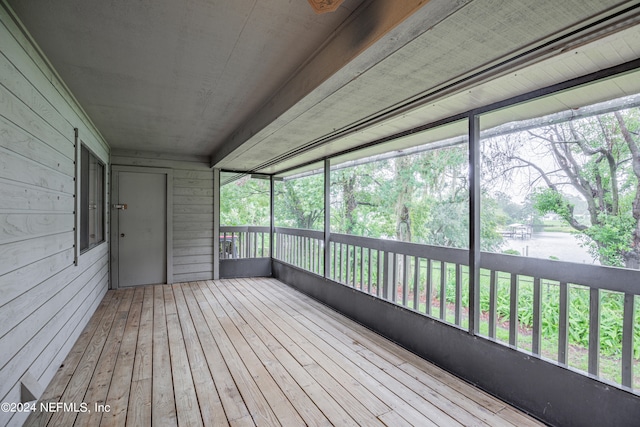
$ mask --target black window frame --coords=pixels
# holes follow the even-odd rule
[[[79,201],[79,253],[82,254],[106,241],[106,191],[105,187],[106,177],[106,166],[83,142],[80,147],[79,160],[79,189],[78,193]],[[100,196],[97,199],[93,196]]]

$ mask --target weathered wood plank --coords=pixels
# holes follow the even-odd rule
[[[484,421],[491,425],[507,425],[502,420],[491,412],[478,407],[476,403],[468,399],[463,395],[454,391],[446,385],[428,376],[421,376],[425,382],[420,382],[397,367],[375,354],[368,347],[377,348],[378,344],[370,343],[364,345],[367,341],[361,339],[357,346],[353,347],[354,341],[332,326],[327,317],[318,315],[318,311],[303,310],[306,304],[302,299],[292,298],[287,298],[285,303],[291,308],[291,314],[300,313],[293,316],[304,325],[326,341],[333,343],[333,347],[349,360],[358,360],[358,367],[366,371],[381,370],[384,374],[375,376],[384,385],[398,395],[402,395],[404,400],[411,404],[415,408],[421,410],[425,416],[437,416],[439,411],[444,411],[447,416],[464,425],[469,425],[473,424],[482,425]],[[439,424],[453,424],[454,421],[440,416],[432,418]],[[273,298],[287,294],[284,290],[282,293],[275,292]],[[408,412],[395,406],[394,408],[404,415]],[[280,300],[285,301],[281,296]],[[362,360],[359,356],[367,360]]]
[[[73,157],[70,158],[66,155],[73,155],[73,150],[63,150],[71,152],[64,154],[44,142],[37,139],[5,118],[0,115],[0,146],[8,150],[30,159],[59,172],[70,176],[74,176],[75,169]]]
[[[199,426],[203,425],[201,414],[194,386],[194,382],[185,344],[185,340],[182,334],[181,328],[173,291],[172,287],[166,286],[164,289],[168,337],[169,339],[170,356],[177,416],[179,425]]]
[[[122,290],[124,294],[123,298],[117,310],[116,315],[102,352],[96,366],[83,401],[92,406],[99,404],[105,404],[116,367],[116,364],[124,338],[123,338],[132,303],[134,291],[133,289]],[[77,413],[76,423],[79,425],[88,425],[95,426],[100,424],[102,418],[105,413],[101,411],[92,411]]]
[[[337,401],[357,419],[367,420],[374,424],[379,423],[377,416],[390,411],[389,407],[344,370],[345,364],[351,363],[343,358],[338,364],[325,355],[332,350],[305,328],[299,328],[291,318],[280,308],[256,289],[249,289],[253,292],[259,292],[255,296],[265,301],[265,308],[271,311],[271,318],[293,341],[300,342],[299,346],[314,360],[313,364],[304,367],[325,389],[331,389],[331,394],[337,397]]]
[[[45,336],[44,331],[52,327],[48,324],[43,329],[43,318],[47,323],[56,320],[61,324],[74,314],[75,310],[69,313],[60,312],[60,307],[67,306],[74,297],[87,296],[90,286],[83,286],[82,279],[90,283],[94,280],[95,275],[99,275],[107,269],[106,261],[92,265],[74,281],[67,283],[56,293],[46,300],[41,302],[34,311],[30,313],[15,326],[3,335],[0,339],[0,348],[15,350],[11,352],[0,352],[0,366],[7,368],[14,368],[23,361],[15,357],[16,354],[27,352],[29,348],[34,349],[40,347],[40,350],[47,345],[53,337],[49,336],[46,340],[34,341],[35,336]],[[5,375],[13,376],[19,373],[13,369],[3,369],[0,373],[0,396],[5,391],[4,386],[11,383]],[[34,356],[40,354],[39,350],[37,353],[30,353]],[[37,330],[36,334],[30,333]]]
[[[82,402],[85,396],[97,364],[106,342],[112,325],[116,315],[117,310],[111,310],[99,326],[84,353],[66,388],[61,396],[53,395],[51,401],[64,402]],[[50,425],[72,425],[75,420],[75,414],[68,412],[55,412],[50,415]],[[117,296],[114,300],[115,307],[119,307],[122,303],[122,299]]]
[[[198,264],[211,264],[213,261],[211,254],[205,255],[195,255],[179,256],[175,256],[174,252],[174,260],[173,265],[175,266],[179,265]],[[175,268],[174,271],[175,273]]]
[[[185,214],[213,214],[213,205],[178,205],[174,204],[173,211],[174,215]]]
[[[43,271],[48,271],[53,277],[62,270],[72,265],[73,261],[73,249],[70,248],[54,254],[0,276],[0,307],[1,307],[37,286],[41,283]],[[50,278],[46,278],[45,281]]]
[[[204,188],[182,187],[174,187],[174,196],[182,196],[205,197],[213,197],[213,188]]]
[[[209,180],[213,183],[213,173],[212,169],[208,168],[208,170],[201,170],[201,166],[198,166],[198,170],[188,169],[182,169],[178,168],[174,169],[174,183],[176,179],[199,180]]]
[[[34,161],[9,151],[4,148],[0,148],[0,178],[20,182],[42,188],[56,191],[67,194],[73,194],[75,190],[73,177],[64,174],[42,165]]]
[[[144,297],[140,317],[135,355],[126,421],[126,426],[151,426],[152,374],[153,330],[153,307],[154,303],[153,292],[153,287],[149,286],[144,288]]]
[[[421,364],[427,362],[418,358],[414,366],[410,354],[369,331],[356,341],[352,322],[276,281],[269,279],[235,279],[159,286],[108,292],[112,306],[104,305],[99,315],[106,325],[96,324],[92,340],[85,333],[81,350],[73,350],[67,378],[51,382],[64,390],[56,401],[89,401],[105,396],[114,413],[100,414],[103,425],[124,425],[123,407],[128,425],[178,425],[421,425],[465,425],[490,426],[537,425],[536,421],[506,405],[494,412],[468,397],[466,393],[482,393],[470,386],[467,392],[447,388],[460,380],[444,381],[425,372]],[[163,397],[171,402],[170,408],[155,404],[153,392],[163,380],[168,394]],[[43,426],[50,414],[31,417]],[[83,423],[95,415],[79,414],[77,421]],[[89,359],[93,366],[83,367]],[[98,341],[95,351],[92,341]]]
[[[180,283],[196,281],[203,280],[210,280],[213,275],[212,271],[204,271],[206,272],[178,274],[180,275],[174,274],[174,283]]]
[[[193,274],[203,272],[213,272],[213,262],[204,262],[206,263],[201,263],[182,265],[178,264],[178,265],[174,264],[174,270],[173,268],[174,276],[174,281],[176,275],[187,274]]]
[[[213,254],[213,247],[209,246],[201,247],[196,246],[194,247],[184,247],[174,248],[173,251],[174,259],[174,264],[180,264],[175,261],[178,258],[183,257],[202,256],[206,255],[211,257]]]
[[[209,189],[213,187],[213,173],[212,175],[206,179],[179,178],[174,178],[173,184],[175,188],[205,188]]]
[[[28,79],[9,60],[6,55],[11,52],[3,53],[0,53],[0,85],[4,87],[19,99],[28,100],[30,109],[59,133],[64,137],[69,137],[65,134],[72,127],[69,121],[65,119],[49,100],[44,97]],[[0,37],[9,36],[4,26],[0,25]],[[54,99],[54,103],[60,99]]]
[[[3,202],[2,211],[8,213],[31,211],[61,212],[72,213],[74,210],[74,198],[72,194],[65,194],[55,191],[51,191],[32,184],[25,184],[8,179],[0,178],[0,198]]]
[[[186,350],[188,357],[188,366],[192,373],[193,381],[197,395],[197,399],[199,406],[195,411],[200,413],[202,417],[202,423],[206,426],[219,426],[228,425],[224,410],[212,377],[207,365],[206,359],[190,315],[183,292],[182,287],[178,285],[173,285],[174,296],[174,300],[176,304]]]
[[[79,128],[82,135],[90,136],[92,149],[104,160],[108,157],[109,147],[70,93],[64,83],[59,80],[56,72],[51,69],[47,61],[43,59],[38,49],[33,46],[30,41],[3,8],[0,12],[0,30],[2,34],[0,38],[13,48],[3,50],[3,53],[20,72],[31,82],[36,86],[38,90],[67,121],[72,122]]]
[[[69,353],[42,395],[39,402],[54,402],[61,398],[82,360],[86,351],[89,350],[94,342],[94,337],[98,330],[103,327],[104,323],[110,323],[109,318],[116,309],[119,302],[114,293],[107,293],[89,322],[80,335]],[[30,415],[25,425],[29,427],[46,426],[51,413],[37,411]]]
[[[195,238],[191,239],[191,238],[184,239],[174,238],[173,245],[174,249],[177,248],[200,247],[210,247],[212,243],[211,238]],[[180,237],[183,233],[179,233]],[[173,237],[176,237],[175,233]]]
[[[34,112],[31,108],[2,85],[0,85],[0,104],[2,107],[2,116],[7,120],[42,141],[47,141],[47,144],[55,148],[69,158],[73,158],[73,145],[74,131],[73,126],[67,123],[66,134],[60,132],[44,119]]]
[[[239,304],[232,293],[218,287],[219,292],[216,293],[218,300],[224,299],[221,304],[228,315],[239,331],[281,390],[286,391],[286,397],[292,404],[308,426],[325,426],[332,425],[283,365],[267,346],[268,341],[273,345],[273,339],[269,334],[265,336],[263,328],[253,328],[251,324],[259,324],[256,320],[248,311],[244,305]],[[263,342],[261,337],[265,337],[267,341]],[[208,284],[216,285],[215,281]],[[240,311],[235,310],[237,306]]]
[[[0,275],[19,268],[74,246],[74,235],[71,231],[38,238],[36,246],[32,240],[14,242],[0,246],[0,257],[3,261],[0,265]]]
[[[205,196],[190,196],[174,195],[174,205],[213,205],[213,197]]]
[[[144,288],[136,288],[133,293],[132,299],[117,357],[105,403],[109,405],[110,411],[103,413],[100,423],[101,426],[121,426],[125,424],[127,414],[136,350],[144,293]]]
[[[216,340],[219,349],[227,364],[229,370],[246,404],[248,409],[256,424],[278,425],[279,423],[275,414],[256,383],[252,375],[244,364],[240,355],[234,346],[218,318],[221,313],[221,309],[217,301],[207,286],[202,282],[198,282],[198,297],[209,306],[200,305],[206,320],[208,326]]]
[[[154,376],[152,384],[152,424],[155,426],[170,426],[177,425],[177,418],[172,377],[167,373],[171,372],[171,368],[164,296],[163,286],[155,286],[154,292],[153,333],[153,343],[152,368],[154,373],[163,373]]]
[[[22,240],[70,231],[73,231],[74,225],[74,215],[71,213],[49,213],[45,214],[41,213],[27,214],[0,214],[0,244],[10,243]]]
[[[213,214],[188,214],[174,213],[174,218],[173,216],[174,223],[190,222],[211,223],[213,220]]]
[[[207,309],[206,303],[201,296],[198,284],[192,283],[183,286],[183,291],[188,309],[192,318],[197,336],[202,346],[203,353],[210,371],[215,374],[213,379],[227,418],[231,425],[235,423],[242,424],[239,420],[252,419],[240,392],[224,360],[217,343],[211,331],[208,327],[205,318],[205,313],[202,308]],[[200,302],[196,299],[196,294]]]
[[[82,303],[82,308],[77,310],[73,315],[58,332],[54,339],[52,339],[31,365],[30,370],[38,377],[41,384],[48,384],[53,377],[55,372],[71,349],[84,327],[90,320],[92,315],[107,292],[108,286],[107,270],[105,269],[99,272],[91,281],[85,284],[85,288],[90,289],[89,295],[85,298],[76,302]],[[79,300],[82,296],[82,293],[78,293]]]

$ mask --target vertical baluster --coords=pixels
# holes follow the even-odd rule
[[[440,263],[440,271],[441,269],[440,276],[440,319],[445,321],[446,317],[446,285],[447,273],[446,264],[443,260]]]
[[[425,295],[426,301],[425,313],[431,316],[432,312],[432,291],[433,293],[432,286],[432,259],[426,259],[426,272]]]
[[[357,255],[358,253],[357,248],[354,244],[353,249],[352,272],[352,287],[356,288],[357,272]]]
[[[518,276],[514,273],[511,274],[510,297],[510,313],[509,336],[509,344],[513,346],[517,347],[518,317]]]
[[[258,257],[257,242],[257,233],[253,232],[250,234],[252,235],[253,245],[253,257],[257,258]]]
[[[624,298],[623,326],[622,347],[622,385],[628,387],[632,387],[633,377],[633,345],[634,323],[634,294],[629,293],[625,293]]]
[[[413,309],[419,312],[419,303],[420,299],[419,290],[420,268],[420,259],[417,255],[414,258],[414,269],[413,292]]]
[[[342,283],[343,281],[343,245],[342,242],[339,246],[340,251],[339,258],[339,277],[338,281]]]
[[[350,277],[351,271],[351,247],[347,243],[346,248],[346,275],[344,283],[348,285],[350,285],[350,281],[351,281]]]
[[[243,233],[245,240],[245,256],[246,258],[250,258],[251,256],[251,247],[250,236],[251,238],[249,231],[247,231]]]
[[[541,351],[541,282],[540,278],[536,277],[534,278],[533,293],[533,320],[532,343],[532,352],[537,355],[540,355]]]
[[[462,300],[462,285],[461,287],[462,266],[456,263],[455,268],[455,324],[461,327]]]
[[[397,253],[394,252],[392,258],[393,265],[392,266],[392,282],[390,287],[391,295],[391,299],[394,303],[397,302],[397,292],[398,274],[398,270],[397,266],[398,260]]]
[[[565,282],[561,282],[560,285],[559,325],[558,346],[558,363],[567,365],[568,353],[568,325],[569,305],[568,284]]]
[[[367,293],[371,293],[372,272],[372,250],[371,248],[367,248],[367,260],[368,264],[367,273]]]
[[[223,232],[222,248],[222,252],[221,255],[223,259],[226,259],[228,255],[227,252],[227,236],[226,232]]]
[[[332,243],[333,253],[333,267],[332,272],[333,280],[336,281],[337,263],[337,250],[336,243],[334,242]]]
[[[408,257],[405,253],[402,257],[403,266],[402,273],[403,278],[402,279],[402,305],[406,307],[408,300],[408,267],[407,263],[408,261]]]
[[[590,293],[589,329],[589,348],[588,371],[591,374],[598,376],[599,372],[599,361],[600,339],[600,293],[598,288],[591,288]]]
[[[317,257],[316,262],[316,273],[320,275],[322,271],[322,263],[321,259],[322,249],[322,244],[320,240],[316,240],[317,254],[316,252]]]
[[[305,238],[307,245],[306,259],[307,261],[307,268],[309,271],[313,271],[312,263],[313,259],[312,253],[311,238],[309,237],[305,237]]]
[[[390,271],[389,273],[390,256],[389,252],[384,251],[383,256],[383,261],[382,259],[383,266],[383,270],[382,281],[381,285],[383,289],[382,288],[383,299],[389,299],[389,289]]]
[[[363,280],[364,274],[364,247],[360,247],[360,266],[359,289],[362,290],[364,289],[364,284]]]
[[[489,313],[489,337],[496,339],[497,310],[497,289],[499,273],[496,271],[490,271],[490,290]]]
[[[377,250],[376,264],[377,276],[377,282],[376,293],[378,297],[385,294],[383,293],[386,288],[385,281],[386,280],[384,272],[384,266],[383,253],[381,250]]]

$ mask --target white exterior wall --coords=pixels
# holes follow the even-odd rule
[[[80,255],[77,267],[74,260],[75,226],[75,155],[74,128],[78,128],[80,138],[109,169],[109,147],[6,5],[0,2],[0,402],[20,402],[20,380],[27,372],[35,377],[42,389],[48,384],[107,291],[109,273],[108,240]],[[0,413],[0,425],[21,425],[28,414]]]

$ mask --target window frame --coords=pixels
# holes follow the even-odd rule
[[[76,168],[75,187],[75,265],[78,265],[80,256],[107,241],[106,233],[107,217],[106,209],[107,203],[107,193],[106,189],[107,179],[107,164],[86,144],[78,136],[78,130],[75,129],[75,163]],[[94,209],[90,208],[89,196],[92,188],[99,193],[100,197]],[[90,168],[91,163],[98,164],[97,173],[92,174]],[[91,228],[90,213],[95,210],[96,220]],[[96,230],[101,230],[96,239]],[[95,241],[91,238],[93,233]]]

